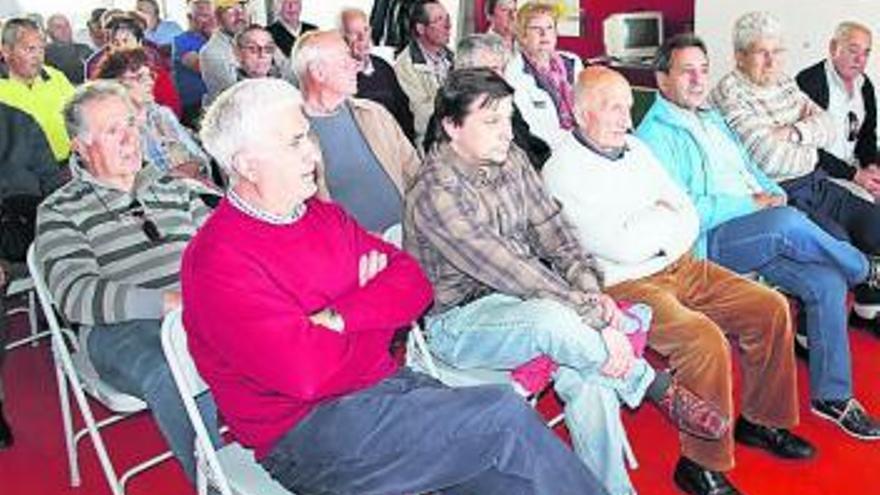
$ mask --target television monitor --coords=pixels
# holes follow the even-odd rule
[[[635,12],[612,14],[603,21],[603,37],[606,56],[617,59],[630,60],[652,58],[663,41],[663,17],[662,12],[654,11],[645,11],[643,12]]]

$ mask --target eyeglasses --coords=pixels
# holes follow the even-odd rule
[[[152,82],[155,78],[153,71],[146,67],[143,68],[133,73],[128,73],[124,74],[121,78],[123,82],[127,82],[131,83],[134,82],[147,83]]]
[[[854,111],[849,111],[847,115],[847,119],[848,131],[847,139],[849,142],[853,142],[857,139],[860,126],[858,117]]]
[[[143,232],[150,242],[157,243],[161,241],[163,237],[156,223],[147,217],[145,209],[142,203],[138,199],[133,199],[126,210],[123,214],[133,218],[140,222],[141,228]]]

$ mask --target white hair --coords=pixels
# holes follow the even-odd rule
[[[847,41],[853,32],[862,32],[870,38],[872,38],[872,31],[868,26],[854,21],[844,21],[837,25],[833,36],[833,40],[838,43]]]
[[[509,53],[502,38],[498,35],[494,33],[476,33],[465,36],[456,45],[455,60],[454,64],[456,69],[479,67],[479,56],[484,53],[500,56],[506,64],[509,58]]]
[[[284,80],[273,78],[247,79],[237,83],[220,94],[207,110],[202,120],[200,137],[206,149],[230,177],[235,177],[233,162],[235,155],[249,145],[257,144],[274,125],[270,112],[293,105],[302,105],[302,98],[299,90]]]
[[[765,38],[782,39],[782,26],[778,20],[768,12],[764,11],[758,11],[745,14],[738,18],[733,27],[733,37],[734,51],[741,52],[748,50],[751,44]]]
[[[311,31],[302,35],[297,41],[292,49],[291,60],[291,68],[297,80],[301,82],[308,80],[306,77],[308,72],[316,62],[320,60],[322,55],[320,45],[311,38],[324,31]]]
[[[359,17],[368,22],[369,22],[369,17],[364,10],[354,7],[347,7],[342,10],[339,15],[337,21],[338,24],[337,27],[340,32],[343,33],[345,32],[345,21],[349,18],[355,17]]]
[[[89,133],[89,125],[85,117],[84,108],[91,103],[117,97],[124,102],[133,116],[134,112],[127,89],[117,81],[111,80],[95,80],[77,86],[71,98],[65,103],[62,112],[66,129],[70,138],[77,138],[84,141],[88,141],[92,138]]]

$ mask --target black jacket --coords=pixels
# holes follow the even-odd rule
[[[292,34],[288,30],[280,21],[275,21],[266,28],[271,35],[276,45],[285,57],[291,58],[291,52],[297,38]],[[306,22],[301,22],[300,35],[310,31],[317,30],[317,26]]]
[[[380,57],[373,55],[369,55],[374,71],[368,76],[360,71],[357,76],[357,90],[356,97],[372,100],[384,106],[394,117],[409,140],[413,142],[415,137],[414,118],[409,105],[409,100],[401,87],[392,67]]]
[[[861,166],[877,162],[878,156],[876,131],[877,119],[876,101],[874,87],[869,78],[865,74],[865,82],[862,88],[862,95],[865,107],[865,118],[859,130],[855,151],[855,156]],[[829,87],[825,69],[825,61],[821,61],[801,71],[796,77],[797,84],[817,105],[827,110],[829,103]],[[856,170],[824,150],[820,149],[819,165],[833,176],[850,179],[854,176]]]
[[[42,129],[30,115],[14,107],[0,103],[0,200],[12,196],[25,196],[44,197],[61,185],[65,181],[64,168],[56,162]]]

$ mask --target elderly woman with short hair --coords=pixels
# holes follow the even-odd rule
[[[575,56],[557,51],[557,29],[558,13],[553,5],[531,1],[520,8],[516,16],[517,39],[520,52],[515,54],[505,72],[505,79],[515,88],[514,101],[535,134],[551,146],[574,127],[574,104],[573,81],[583,67],[582,62]]]
[[[873,258],[880,254],[880,207],[856,195],[832,180],[837,174],[823,157],[822,149],[833,142],[834,125],[829,115],[810,99],[783,70],[784,42],[780,23],[767,12],[751,12],[736,20],[733,32],[736,68],[720,80],[710,97],[713,104],[718,107],[727,122],[739,136],[753,159],[771,178],[777,181],[787,194],[788,204],[804,211],[818,224],[837,238],[848,240],[861,251]],[[875,319],[880,312],[880,292],[864,284],[855,288],[855,313],[864,318]],[[839,423],[853,409],[844,403],[833,410],[819,410],[818,414]]]
[[[131,102],[134,107],[140,130],[143,152],[147,160],[163,172],[171,172],[184,177],[199,178],[204,177],[208,169],[209,159],[186,129],[180,123],[172,111],[154,100],[155,73],[149,62],[147,54],[140,47],[111,52],[103,62],[98,71],[98,78],[116,80],[126,88]]]

